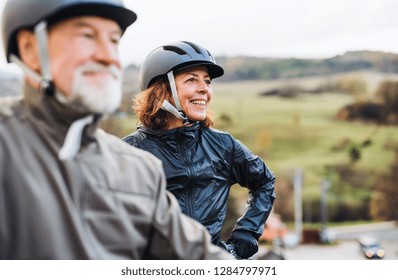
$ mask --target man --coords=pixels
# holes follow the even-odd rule
[[[7,59],[20,65],[26,74],[23,98],[0,100],[0,259],[230,259],[228,254],[210,243],[210,236],[201,225],[182,215],[175,199],[165,191],[165,178],[160,161],[146,152],[131,147],[118,138],[108,134],[98,128],[100,118],[117,110],[121,97],[121,68],[117,48],[123,32],[137,19],[135,13],[125,8],[121,0],[9,0],[4,9],[2,20],[3,41]]]

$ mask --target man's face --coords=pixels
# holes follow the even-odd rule
[[[49,54],[51,70],[54,84],[58,90],[62,92],[70,103],[90,112],[101,113],[110,113],[117,109],[120,103],[121,97],[121,81],[122,71],[117,49],[121,36],[121,30],[116,22],[104,18],[92,16],[85,16],[68,19],[60,22],[51,27],[49,31]]]

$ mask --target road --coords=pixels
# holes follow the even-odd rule
[[[359,236],[364,235],[370,236],[378,238],[385,252],[384,260],[398,260],[398,225],[394,222],[385,222],[376,224],[349,226],[332,228],[328,229],[336,235],[336,242],[333,244],[328,244],[324,245],[320,244],[302,244],[292,248],[285,248],[281,250],[286,260],[362,260],[366,259],[360,249],[357,239]],[[256,257],[260,258],[262,256],[270,249],[270,245],[262,245]]]

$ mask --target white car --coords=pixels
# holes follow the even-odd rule
[[[359,245],[360,243],[361,250],[368,259],[380,259],[384,258],[385,252],[382,248],[380,243],[376,238],[369,236],[362,236],[358,238]]]

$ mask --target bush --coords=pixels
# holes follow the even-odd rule
[[[370,102],[364,103],[359,103],[348,105],[339,110],[335,118],[339,120],[354,121],[358,121],[356,120],[367,122],[379,122],[384,120],[384,114],[385,110],[383,105]]]
[[[396,150],[396,157],[395,161],[391,166],[390,173],[379,176],[377,181],[375,185],[376,189],[372,196],[370,205],[371,215],[373,219],[382,220],[398,220],[398,207],[395,206],[398,200],[398,150]]]
[[[398,124],[398,82],[392,81],[387,80],[380,83],[375,93],[375,101],[368,101],[364,102],[362,101],[358,101],[354,104],[346,106],[339,111],[336,118],[342,120],[347,120],[351,121],[353,120],[370,121],[379,123],[384,124]]]

